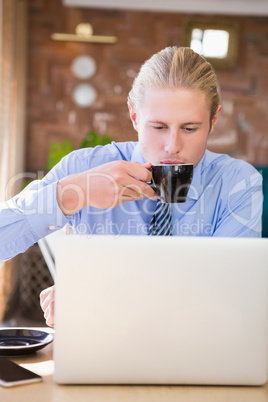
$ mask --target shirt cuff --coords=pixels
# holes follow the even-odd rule
[[[33,197],[33,202],[27,205],[27,210],[25,210],[26,220],[36,238],[36,241],[50,234],[55,231],[60,229],[65,226],[68,221],[66,217],[61,210],[58,205],[57,198],[57,181],[38,190],[37,197]]]

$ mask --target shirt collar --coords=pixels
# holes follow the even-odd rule
[[[146,163],[145,162],[142,156],[139,143],[137,142],[133,151],[131,158],[131,162],[138,162],[144,164],[142,163]]]
[[[203,156],[197,165],[194,169],[193,174],[193,178],[188,192],[187,197],[194,200],[197,200],[202,192],[202,174],[204,170],[205,166],[206,155],[207,151],[206,150]]]

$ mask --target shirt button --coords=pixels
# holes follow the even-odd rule
[[[51,230],[55,230],[56,228],[54,225],[50,225],[49,228]]]

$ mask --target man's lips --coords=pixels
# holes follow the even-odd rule
[[[169,160],[164,160],[160,161],[160,164],[185,164],[185,162],[179,160],[175,160],[167,159]]]

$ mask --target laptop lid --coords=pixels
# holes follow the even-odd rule
[[[54,351],[55,369],[54,379],[57,383],[90,384],[204,384],[261,385],[267,381],[268,305],[268,239],[178,237],[104,236],[64,236],[58,243],[56,254],[56,272],[55,331]]]

